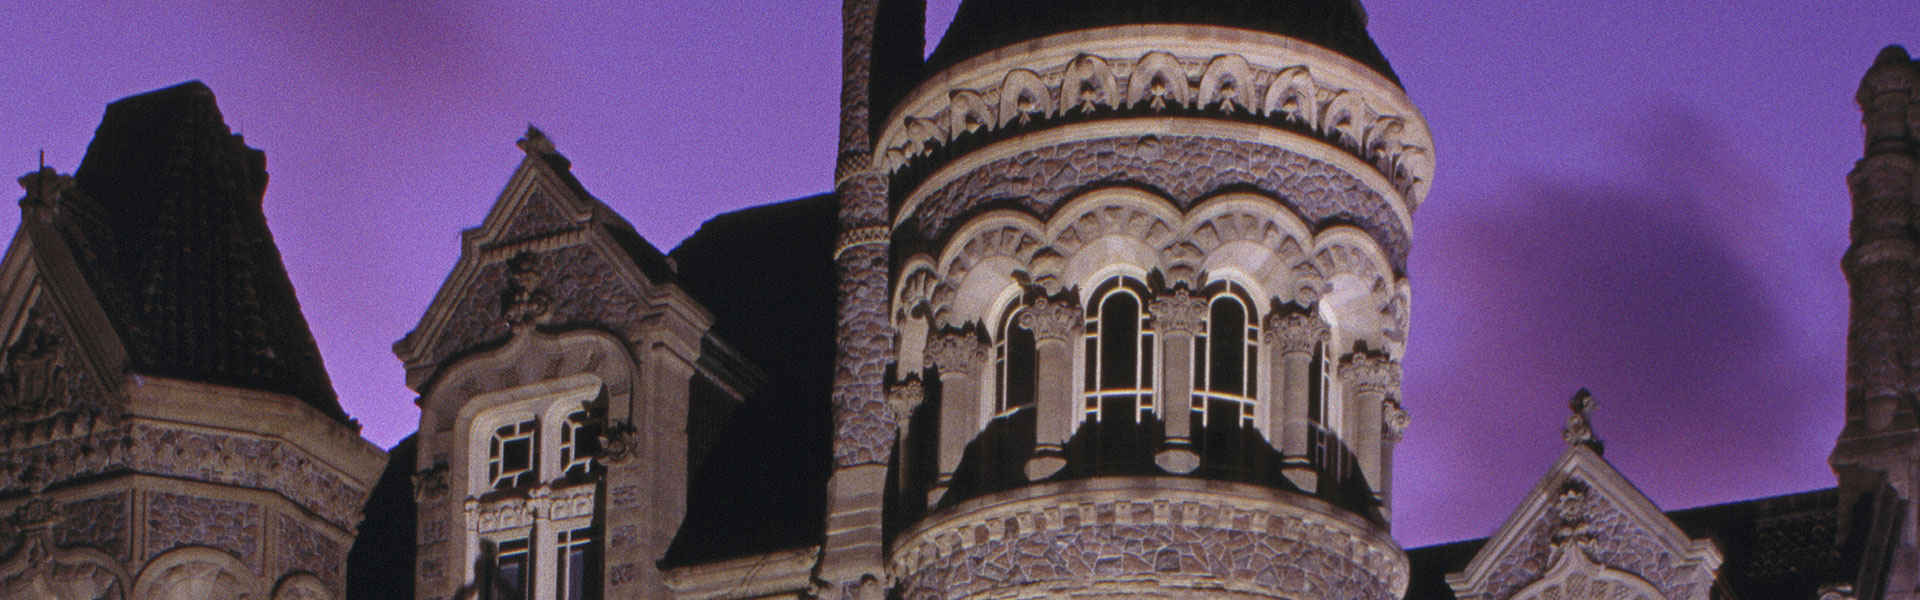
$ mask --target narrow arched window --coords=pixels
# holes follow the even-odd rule
[[[1215,293],[1210,299],[1205,327],[1194,340],[1194,409],[1202,412],[1200,424],[1204,426],[1223,425],[1249,425],[1253,422],[1258,372],[1258,333],[1257,322],[1243,299],[1236,293]]]
[[[1020,323],[1019,317],[1024,308],[1014,308],[1007,311],[998,329],[995,350],[996,416],[1003,416],[1032,405],[1037,395],[1037,350],[1034,332]]]
[[[1142,423],[1154,409],[1152,388],[1153,350],[1153,334],[1149,318],[1143,309],[1144,287],[1133,280],[1113,280],[1096,290],[1086,326],[1087,368],[1087,419],[1093,421],[1121,419]]]

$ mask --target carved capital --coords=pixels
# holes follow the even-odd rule
[[[1410,415],[1397,399],[1389,397],[1383,400],[1382,426],[1385,439],[1391,442],[1398,442],[1403,439],[1405,430],[1410,424],[1411,420]]]
[[[1069,301],[1042,299],[1027,307],[1019,316],[1019,325],[1034,332],[1037,341],[1067,341],[1071,339],[1081,319],[1081,313],[1077,305]]]
[[[1399,363],[1383,355],[1375,355],[1363,353],[1351,354],[1339,367],[1339,376],[1343,384],[1353,391],[1360,394],[1393,394],[1399,389],[1401,381],[1401,368]]]
[[[927,342],[925,349],[925,361],[934,366],[937,372],[942,376],[971,373],[985,363],[987,356],[987,346],[969,331],[945,331],[937,334]]]
[[[893,412],[894,419],[897,425],[903,428],[907,426],[913,413],[923,401],[924,395],[923,385],[919,379],[913,378],[897,383],[890,387],[887,394],[887,401],[889,409]]]
[[[1270,346],[1282,355],[1311,353],[1317,344],[1327,341],[1330,337],[1330,329],[1324,321],[1310,314],[1294,313],[1292,314],[1274,314],[1266,320],[1264,333]]]
[[[1182,287],[1170,294],[1162,295],[1153,299],[1149,305],[1149,310],[1154,319],[1156,329],[1163,333],[1183,333],[1194,335],[1203,331],[1207,308],[1206,299],[1195,297]]]

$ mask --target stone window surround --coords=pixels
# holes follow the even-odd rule
[[[466,503],[467,531],[462,564],[468,571],[466,581],[474,581],[483,574],[471,572],[483,550],[483,544],[520,539],[529,540],[532,595],[526,600],[557,600],[559,532],[592,528],[595,487],[591,484],[562,487],[567,465],[560,463],[560,428],[572,425],[568,417],[605,394],[604,385],[596,375],[581,374],[474,396],[468,404],[456,433],[467,440],[468,499]],[[532,417],[539,425],[536,440],[539,483],[518,493],[495,493],[487,473],[488,442],[496,428]],[[482,514],[519,513],[521,523],[503,527],[482,527]]]

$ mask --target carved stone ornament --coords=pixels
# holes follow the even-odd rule
[[[1569,407],[1572,413],[1563,432],[1563,439],[1570,445],[1584,445],[1598,453],[1603,449],[1603,442],[1596,437],[1592,425],[1592,411],[1595,405],[1595,400],[1588,390],[1582,388],[1569,400]]]
[[[511,325],[518,328],[535,323],[548,312],[552,301],[541,287],[543,280],[538,255],[530,252],[522,252],[508,260],[509,283],[503,296],[502,310],[503,318]]]
[[[946,331],[935,335],[925,346],[925,361],[933,366],[941,376],[970,373],[985,363],[987,356],[987,348],[973,333],[962,331]]]
[[[42,496],[33,499],[15,509],[10,519],[13,526],[20,530],[30,530],[50,527],[58,523],[64,515],[60,506],[56,504],[49,498]]]
[[[1184,333],[1195,336],[1203,331],[1207,313],[1207,303],[1205,299],[1194,297],[1186,288],[1180,288],[1169,294],[1159,296],[1152,300],[1149,306],[1156,328],[1163,333]]]
[[[1033,331],[1037,341],[1067,341],[1071,339],[1075,330],[1081,319],[1079,307],[1066,301],[1042,299],[1035,302],[1019,314],[1019,325]]]
[[[1383,432],[1387,441],[1398,442],[1404,438],[1404,433],[1411,421],[1410,414],[1402,405],[1397,398],[1389,397],[1384,399],[1383,422]]]
[[[610,421],[601,430],[600,441],[603,452],[599,460],[602,464],[617,465],[629,464],[638,459],[640,452],[637,428],[629,421]]]
[[[915,377],[894,384],[888,391],[888,404],[897,424],[903,428],[907,426],[913,413],[923,401],[924,395],[923,385],[919,379]]]
[[[1398,391],[1401,383],[1401,368],[1399,363],[1386,356],[1363,353],[1355,353],[1340,365],[1339,374],[1342,383],[1358,394],[1392,394]]]
[[[412,478],[415,502],[425,503],[436,500],[446,495],[450,488],[448,478],[450,469],[447,462],[436,462],[431,468],[414,473]]]
[[[1319,318],[1310,314],[1295,313],[1286,315],[1276,314],[1267,319],[1264,333],[1270,345],[1283,355],[1311,353],[1317,344],[1328,341],[1330,337],[1330,329],[1326,323]]]
[[[1568,479],[1555,499],[1551,512],[1552,523],[1551,544],[1557,550],[1562,550],[1571,545],[1589,545],[1594,539],[1589,512],[1589,497],[1591,490],[1587,483],[1578,479]]]

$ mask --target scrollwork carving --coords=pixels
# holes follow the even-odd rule
[[[1065,300],[1055,299],[1042,299],[1034,302],[1019,314],[1019,325],[1034,332],[1037,341],[1067,341],[1071,339],[1080,319],[1080,311],[1077,305]]]
[[[1207,301],[1203,298],[1195,297],[1186,288],[1179,288],[1170,293],[1158,296],[1151,301],[1149,307],[1156,329],[1165,333],[1184,333],[1190,335],[1196,335],[1204,332],[1207,313]]]
[[[934,366],[939,375],[964,374],[971,373],[985,364],[987,357],[987,347],[971,331],[944,331],[937,334],[927,342],[925,350],[925,361]]]
[[[1396,394],[1401,384],[1401,368],[1399,362],[1382,355],[1366,353],[1356,353],[1351,355],[1340,365],[1339,376],[1343,385],[1360,394]]]
[[[915,411],[923,401],[924,395],[923,385],[916,376],[897,383],[890,387],[888,391],[888,405],[893,414],[894,420],[902,427],[906,427]]]
[[[1307,354],[1312,352],[1318,344],[1329,340],[1330,328],[1325,322],[1316,316],[1304,313],[1281,314],[1276,312],[1268,317],[1265,324],[1264,335],[1271,347],[1282,354]]]

